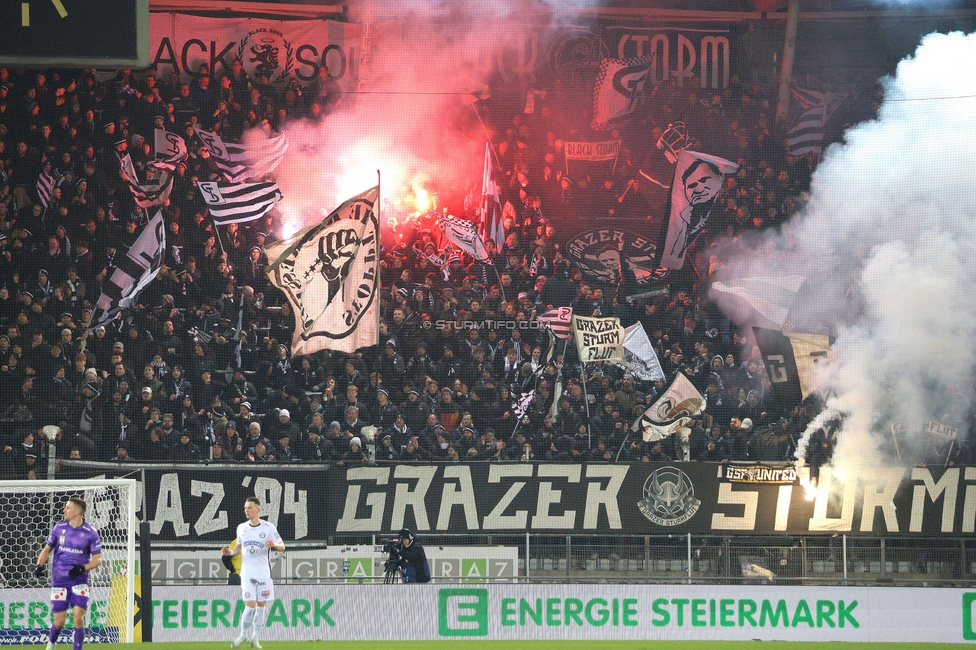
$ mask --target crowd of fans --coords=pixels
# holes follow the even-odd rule
[[[215,228],[194,183],[216,175],[192,128],[198,126],[233,139],[249,128],[278,129],[291,119],[322,120],[341,107],[340,84],[324,70],[307,88],[294,81],[283,88],[252,81],[236,60],[231,71],[201,70],[190,83],[124,70],[106,81],[87,71],[0,71],[0,426],[5,476],[43,475],[47,449],[40,427],[58,425],[57,457],[108,461],[248,463],[329,462],[345,467],[373,463],[549,460],[570,462],[789,460],[817,404],[777,405],[759,354],[706,298],[708,280],[722,261],[708,252],[711,239],[781,225],[808,186],[816,157],[788,157],[771,120],[765,89],[737,82],[707,98],[668,85],[655,88],[621,134],[625,146],[616,168],[565,175],[561,141],[606,138],[587,131],[588,113],[561,96],[558,82],[531,107],[486,106],[505,204],[506,242],[490,243],[495,270],[454,251],[422,219],[398,225],[383,257],[380,344],[351,355],[327,352],[295,358],[289,352],[295,322],[286,300],[264,277],[264,245],[281,235],[274,215],[256,222]],[[663,129],[681,119],[703,150],[739,161],[739,172],[727,181],[722,207],[686,276],[670,278],[670,295],[630,302],[618,284],[595,282],[572,264],[562,248],[574,219],[631,219],[653,230],[666,218],[639,169]],[[662,393],[664,382],[643,382],[608,363],[580,364],[573,346],[537,327],[536,315],[564,305],[583,315],[619,316],[624,324],[644,323],[668,377],[683,371],[706,397],[705,414],[675,436],[647,444],[629,426]],[[101,286],[150,219],[136,204],[119,174],[119,158],[127,152],[140,172],[151,159],[154,128],[183,135],[190,154],[177,170],[171,199],[162,207],[167,231],[166,263],[132,310],[89,332]],[[829,458],[832,441],[825,431],[807,456],[816,465]],[[38,194],[38,178],[46,173],[59,180],[46,205]]]

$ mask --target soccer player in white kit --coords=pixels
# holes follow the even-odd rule
[[[267,521],[260,519],[261,504],[259,499],[255,497],[246,498],[244,510],[248,520],[237,527],[236,546],[232,549],[225,547],[220,550],[223,556],[242,554],[241,572],[241,583],[242,597],[246,605],[242,619],[240,635],[232,642],[231,648],[238,648],[246,641],[250,640],[250,647],[260,649],[259,637],[267,615],[267,610],[274,598],[274,588],[271,576],[270,550],[285,551],[285,546],[275,526]]]

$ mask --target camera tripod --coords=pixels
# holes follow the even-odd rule
[[[395,584],[403,581],[403,571],[393,560],[387,560],[384,565],[385,567],[384,584]]]

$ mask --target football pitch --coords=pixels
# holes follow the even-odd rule
[[[810,650],[835,648],[839,650],[906,650],[910,647],[922,647],[926,650],[973,647],[971,644],[959,644],[939,643],[926,644],[850,642],[725,641],[672,641],[660,640],[638,641],[542,641],[538,640],[512,641],[456,640],[442,641],[262,641],[264,650],[304,650],[317,647],[330,650],[388,650],[394,643],[399,650],[423,650],[429,648],[441,650],[536,650],[726,650],[731,647],[737,650]],[[226,642],[177,642],[170,644],[126,644],[125,648],[143,650],[155,645],[182,650],[225,650],[230,648],[230,639]],[[245,643],[241,650],[247,650],[250,646]],[[40,648],[45,646],[21,646]],[[60,647],[69,647],[61,643]]]

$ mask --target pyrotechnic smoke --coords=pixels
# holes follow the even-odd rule
[[[360,56],[355,77],[342,80],[344,95],[336,109],[321,123],[295,122],[285,129],[293,146],[279,170],[279,183],[287,200],[282,202],[283,219],[292,231],[314,221],[342,200],[376,183],[376,170],[381,170],[384,204],[409,211],[419,189],[423,188],[440,198],[439,209],[450,196],[452,213],[458,214],[463,209],[462,200],[475,187],[475,202],[479,200],[486,133],[481,118],[486,106],[474,104],[477,92],[488,91],[492,73],[502,50],[513,45],[513,33],[521,39],[524,30],[519,21],[531,20],[537,29],[541,18],[544,28],[548,6],[511,0],[496,2],[449,2],[398,0],[373,2],[370,15],[351,15],[352,22],[370,25],[371,58],[364,64]],[[515,90],[514,102],[524,102],[524,88]]]
[[[817,291],[793,326],[799,331],[814,331],[823,326],[837,328],[832,361],[820,380],[836,393],[826,401],[829,410],[844,417],[832,465],[847,470],[883,462],[881,449],[890,441],[890,424],[904,424],[917,436],[914,450],[901,449],[904,463],[914,462],[922,445],[921,424],[928,419],[964,421],[973,400],[974,340],[976,316],[976,183],[972,159],[976,146],[976,36],[955,33],[927,35],[913,56],[900,62],[895,76],[884,81],[885,99],[877,119],[854,127],[846,135],[846,144],[830,147],[814,176],[809,204],[780,237],[770,235],[731,265],[733,274],[773,276],[801,271]],[[818,420],[806,431],[805,438],[822,423]]]

